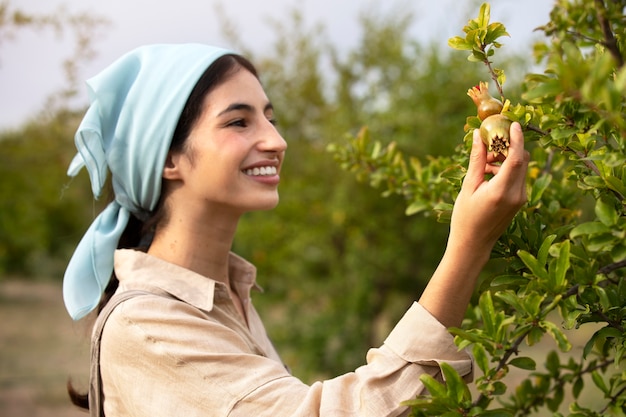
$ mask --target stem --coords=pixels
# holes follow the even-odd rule
[[[529,130],[538,133],[543,136],[546,136],[550,133],[547,131],[545,131],[539,128],[539,127],[532,124],[527,124],[525,128]]]
[[[604,41],[602,43],[616,60],[619,68],[624,67],[624,58],[621,54],[617,41],[614,35],[609,21],[607,17],[607,9],[604,0],[595,0],[595,2],[598,7],[598,21],[604,37]]]
[[[516,339],[497,364],[495,373],[496,373],[505,367],[509,359],[513,354],[517,354],[519,351],[519,347],[525,338],[530,332],[534,328],[532,327],[522,334]],[[476,400],[472,403],[472,407],[478,406],[486,396],[482,393],[480,393]]]
[[[602,311],[596,310],[598,311],[591,311],[591,312],[596,314],[603,320],[608,324],[608,326],[612,327],[618,330],[623,333],[624,329],[619,322],[612,320]]]
[[[626,387],[623,387],[622,389],[618,391],[615,395],[611,396],[610,400],[606,406],[599,412],[604,415],[610,406],[616,403],[617,399],[625,392],[626,392]]]
[[[598,272],[600,274],[606,275],[618,269],[626,267],[626,260],[621,260],[623,261],[613,263],[605,266],[599,269]]]

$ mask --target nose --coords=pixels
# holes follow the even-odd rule
[[[287,148],[287,143],[277,129],[275,125],[268,120],[265,127],[261,133],[261,139],[259,145],[262,150],[268,152],[280,153],[284,152]]]

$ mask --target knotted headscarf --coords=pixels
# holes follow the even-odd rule
[[[65,305],[71,317],[75,320],[82,318],[96,307],[110,279],[113,269],[113,255],[131,214],[143,220],[147,214],[155,209],[160,196],[162,173],[171,141],[181,113],[193,88],[205,70],[218,58],[231,52],[224,49],[198,44],[165,44],[140,47],[123,56],[95,77],[87,81],[89,91],[90,105],[75,135],[75,141],[78,152],[69,166],[68,176],[76,176],[82,167],[87,167],[95,199],[100,196],[109,171],[115,198],[95,219],[78,245],[65,272],[63,287]]]

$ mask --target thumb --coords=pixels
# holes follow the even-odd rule
[[[463,185],[469,187],[472,191],[476,189],[484,182],[485,168],[487,161],[487,149],[480,136],[479,129],[475,129],[473,133],[473,139],[468,168],[467,173],[463,182]]]

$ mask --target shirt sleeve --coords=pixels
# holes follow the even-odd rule
[[[175,300],[154,300],[149,297],[139,297],[121,304],[112,314],[105,327],[102,341],[101,360],[105,414],[109,416],[126,415],[152,417],[179,415],[186,416],[276,417],[353,416],[365,417],[400,416],[409,411],[399,404],[423,392],[424,388],[419,379],[422,374],[427,373],[436,377],[440,375],[439,363],[448,362],[462,375],[471,376],[472,360],[466,352],[457,350],[452,337],[443,326],[420,305],[415,302],[392,331],[382,346],[367,352],[367,364],[352,372],[333,379],[308,385],[289,374],[279,362],[254,353],[250,346],[234,331],[189,305]]]

